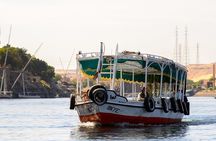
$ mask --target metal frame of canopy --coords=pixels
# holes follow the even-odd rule
[[[159,96],[162,97],[162,87],[164,82],[169,83],[169,91],[172,92],[172,86],[176,86],[174,87],[175,93],[177,93],[177,89],[181,89],[185,93],[186,86],[187,72],[186,67],[171,60],[160,56],[148,54],[144,54],[132,52],[127,51],[119,53],[117,47],[115,55],[104,55],[103,49],[101,49],[101,52],[81,53],[77,54],[76,58],[77,60],[77,94],[81,94],[82,84],[82,80],[81,78],[82,74],[91,79],[94,75],[98,73],[97,79],[97,83],[99,83],[101,79],[105,79],[110,80],[110,88],[113,89],[114,87],[115,79],[120,80],[120,95],[124,95],[124,82],[126,81],[132,82],[132,92],[135,92],[135,87],[134,83],[143,83],[145,87],[147,88],[147,82],[151,81],[151,77],[154,76],[153,81],[157,81],[160,85],[160,89]],[[102,60],[102,64],[98,63]],[[147,89],[145,90],[145,94],[147,93]],[[88,85],[89,87],[89,82]]]

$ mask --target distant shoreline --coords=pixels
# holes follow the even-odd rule
[[[195,97],[216,97],[216,90],[202,90],[200,91],[193,96]]]

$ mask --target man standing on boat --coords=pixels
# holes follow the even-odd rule
[[[178,90],[177,95],[177,100],[181,100],[182,102],[183,98],[183,90]]]

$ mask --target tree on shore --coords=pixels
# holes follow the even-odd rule
[[[2,67],[5,57],[7,49],[8,49],[8,51],[7,66],[12,70],[21,71],[22,69],[31,57],[31,55],[27,53],[27,50],[23,48],[13,47],[9,45],[3,46],[5,47],[0,48],[0,66]],[[42,79],[46,81],[51,81],[54,77],[55,76],[54,67],[50,66],[44,61],[34,57],[31,61],[29,65],[26,69],[27,71],[31,73],[35,76],[40,76],[41,78]]]

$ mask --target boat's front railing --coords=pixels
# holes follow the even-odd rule
[[[85,53],[79,52],[77,55],[78,60],[79,59],[84,58],[99,57],[100,53],[98,52],[93,52]]]

